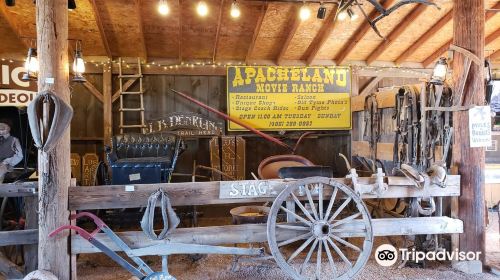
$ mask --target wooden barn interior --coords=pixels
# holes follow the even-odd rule
[[[111,265],[99,246],[87,242],[77,230],[49,237],[56,228],[71,224],[93,232],[89,223],[70,221],[70,215],[89,211],[105,221],[133,250],[171,244],[173,253],[161,253],[166,247],[151,249],[156,259],[146,261],[158,271],[169,271],[178,279],[309,279],[338,279],[327,266],[345,261],[343,253],[331,257],[327,241],[320,241],[318,256],[313,257],[315,271],[307,277],[287,263],[269,236],[275,232],[270,219],[261,224],[239,224],[230,212],[238,206],[269,206],[276,216],[293,216],[273,201],[286,193],[234,198],[223,196],[223,189],[230,197],[233,186],[251,184],[254,179],[272,187],[276,179],[287,189],[286,179],[261,175],[262,162],[277,155],[301,156],[317,167],[329,167],[327,176],[355,189],[347,193],[370,222],[360,255],[347,255],[353,263],[343,277],[362,280],[372,273],[381,279],[494,279],[500,274],[500,236],[499,231],[500,175],[500,121],[500,84],[491,88],[498,101],[498,116],[490,119],[491,146],[470,147],[468,110],[474,107],[490,107],[486,97],[488,82],[500,81],[500,0],[445,0],[411,1],[391,11],[405,0],[165,0],[12,0],[0,2],[0,122],[10,125],[10,134],[19,139],[24,159],[13,169],[22,175],[0,185],[0,279],[37,279],[43,274],[44,279],[119,279],[157,279],[139,277],[132,270]],[[280,143],[247,129],[232,129],[222,114],[234,115],[230,109],[233,69],[264,69],[326,69],[348,71],[348,126],[275,128],[256,127]],[[437,87],[465,100],[462,104],[448,104],[441,115],[453,124],[453,136],[432,146],[433,162],[444,162],[447,178],[439,185],[418,187],[408,174],[402,175],[396,160],[399,123],[395,120],[399,92],[416,90],[418,98]],[[132,133],[149,135],[163,131],[158,125],[182,119],[213,125],[213,130],[197,127],[194,133],[177,124],[181,152],[173,157],[172,171],[160,182],[135,184],[128,173],[129,183],[117,182],[110,153],[117,136]],[[404,265],[395,264],[396,272],[376,263],[374,249],[387,242],[400,249],[421,238],[439,243],[433,250],[480,252],[478,260],[433,262],[428,266],[413,265],[406,276]],[[35,144],[29,104],[35,95],[48,91],[72,107],[71,125],[56,139],[55,148],[46,152]],[[149,198],[157,189],[164,190],[181,222],[166,240],[156,240],[140,232]],[[236,258],[211,259],[212,249],[194,247],[237,244],[252,243],[228,249],[227,255],[256,254],[248,248],[264,248],[277,262],[264,263],[260,260],[240,261]],[[439,209],[428,215],[410,213],[413,204],[429,198]],[[439,86],[432,83],[436,67],[443,57],[448,61],[445,78]],[[130,251],[112,244],[113,238],[104,231],[96,235],[103,244],[130,257]],[[19,79],[30,72],[24,61],[37,56],[39,67],[36,79]],[[378,135],[372,138],[373,116],[367,106],[370,95],[376,100]],[[41,127],[50,128],[49,113],[40,104]],[[332,185],[336,193],[340,188],[330,181],[310,181],[310,186]],[[171,90],[178,91],[213,108],[205,108]],[[84,70],[76,74],[76,57],[83,58]],[[303,261],[313,238],[297,253]],[[382,181],[377,181],[377,161],[384,167]],[[162,225],[159,207],[153,222],[158,230]],[[374,2],[387,13],[373,26],[369,23],[382,14]],[[321,240],[324,234],[314,232],[314,223],[311,234]],[[40,139],[47,142],[50,136],[46,130]],[[282,200],[287,210],[293,198]],[[313,196],[321,208],[324,200]],[[385,184],[387,191],[374,190]],[[341,250],[352,247],[341,242]],[[313,214],[302,208],[304,217]],[[283,238],[277,245],[288,245]],[[332,255],[339,248],[331,245]],[[44,275],[46,270],[58,278]],[[313,201],[302,193],[303,200]],[[363,193],[362,186],[372,189]],[[146,271],[143,277],[154,277]]]

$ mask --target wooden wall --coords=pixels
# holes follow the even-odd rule
[[[226,111],[226,78],[222,76],[183,76],[161,75],[147,75],[143,78],[145,115],[146,120],[160,118],[171,112],[189,112],[198,113],[216,119],[216,115],[169,92],[168,88],[174,88],[185,92],[199,100],[221,111]],[[76,152],[82,155],[86,152],[94,152],[101,156],[103,155],[102,139],[103,135],[103,121],[102,104],[81,85],[73,85],[73,91],[72,105],[75,111],[75,115],[72,124],[72,152]],[[350,150],[350,131],[325,131],[319,132],[317,137],[307,138],[303,141],[297,153],[306,157],[316,164],[321,165],[333,166],[337,176],[344,176],[346,171],[343,161],[338,156],[339,151],[349,156]],[[251,179],[250,172],[257,173],[258,163],[268,156],[287,153],[287,151],[278,146],[250,133],[228,133],[236,135],[244,135],[246,142],[246,168],[247,178]],[[198,164],[209,165],[208,138],[187,140],[188,150],[181,155],[175,173],[191,173],[194,159]],[[119,134],[119,99],[113,105],[113,134]],[[87,75],[86,77],[98,90],[102,92],[102,75]],[[301,132],[287,132],[283,137],[287,143],[293,146]],[[139,101],[137,96],[126,96],[125,107],[129,108],[138,107]],[[139,123],[139,113],[125,113],[126,124]],[[118,78],[113,76],[113,93],[119,88]],[[140,84],[136,82],[130,91],[138,90]],[[185,177],[184,180],[190,180],[189,176]]]

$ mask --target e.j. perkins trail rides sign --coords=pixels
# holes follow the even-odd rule
[[[0,106],[27,106],[32,101],[36,94],[37,86],[37,82],[30,82],[22,81],[21,78],[25,71],[22,63],[18,62],[6,63],[4,62],[0,63]]]
[[[350,67],[260,67],[234,66],[228,67],[227,80],[227,104],[229,115],[238,119],[257,129],[270,131],[283,130],[318,130],[351,129],[351,109],[350,105],[351,77]],[[245,129],[235,123],[229,122],[227,127],[231,131],[240,131]]]

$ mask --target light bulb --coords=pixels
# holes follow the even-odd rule
[[[344,21],[348,16],[347,12],[345,11],[343,11],[338,14],[338,18],[340,21]]]
[[[36,57],[32,57],[28,59],[27,59],[25,63],[25,68],[27,71],[35,73],[38,72],[39,68],[39,64],[37,59]]]
[[[304,21],[310,18],[311,14],[311,12],[309,8],[307,6],[303,5],[300,9],[299,14],[300,19],[303,21]]]
[[[76,57],[73,64],[73,72],[78,73],[84,73],[85,71],[85,64],[83,58],[79,57]]]
[[[230,13],[231,17],[235,18],[239,18],[241,14],[241,12],[236,1],[234,1],[231,6],[231,8]]]
[[[207,4],[203,1],[199,1],[197,5],[197,12],[200,16],[204,17],[207,16],[209,11],[208,8]]]
[[[170,10],[166,0],[160,0],[158,6],[158,11],[160,14],[165,16],[165,15],[169,14],[169,12]]]

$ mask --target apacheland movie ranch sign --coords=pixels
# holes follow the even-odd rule
[[[0,64],[0,106],[27,106],[33,99],[36,94],[37,89],[37,85],[36,81],[27,82],[20,79],[24,73],[24,67],[21,62],[14,62],[10,63],[3,60]]]

